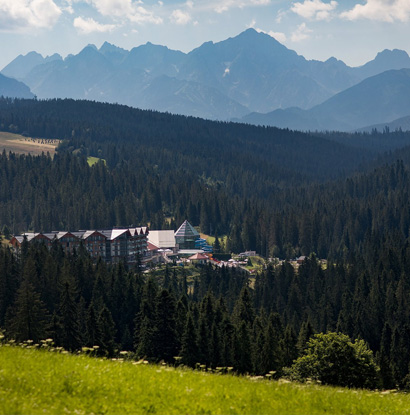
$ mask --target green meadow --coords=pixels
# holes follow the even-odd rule
[[[97,163],[101,160],[102,160],[105,165],[106,163],[107,162],[103,159],[97,158],[98,157],[88,156],[87,158],[87,162],[90,167]]]
[[[410,413],[410,395],[391,392],[375,392],[326,387],[317,385],[306,385],[216,374],[123,360],[107,360],[85,355],[76,355],[2,345],[0,349],[0,413],[5,414],[406,414]]]

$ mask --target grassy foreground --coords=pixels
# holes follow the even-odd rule
[[[0,413],[5,414],[150,414],[371,414],[410,414],[410,395],[352,390],[266,381],[254,381],[244,378],[140,364],[124,361],[107,361],[82,355],[78,356],[0,345]]]

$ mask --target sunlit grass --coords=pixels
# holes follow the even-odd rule
[[[77,356],[40,350],[6,346],[1,346],[0,351],[0,413],[5,414],[129,414],[145,414],[149,413],[166,414],[403,414],[410,413],[410,396],[405,394],[384,393],[305,385],[206,373],[127,361],[109,361],[82,355]]]
[[[87,162],[90,167],[97,163],[101,160],[104,164],[106,164],[106,160],[91,156],[87,157]]]

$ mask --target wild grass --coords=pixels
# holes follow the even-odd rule
[[[215,374],[121,360],[111,361],[83,355],[79,356],[3,345],[0,349],[0,413],[5,414],[406,414],[410,413],[410,396],[405,394],[342,389],[310,385],[304,385]]]
[[[99,158],[91,156],[88,156],[87,158],[87,162],[90,167],[91,167],[95,164],[99,162],[100,160],[103,161],[104,164],[106,164],[106,160]]]
[[[54,156],[56,148],[61,140],[53,139],[41,139],[37,138],[25,137],[21,135],[7,132],[0,132],[0,151],[6,150],[6,153],[10,152],[18,154],[25,154],[40,155],[48,152],[52,156]]]

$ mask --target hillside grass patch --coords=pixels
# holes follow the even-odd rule
[[[91,414],[189,414],[368,414],[410,414],[410,395],[403,394],[346,389],[263,380],[252,378],[212,374],[190,370],[120,360],[112,361],[81,355],[54,353],[44,350],[28,349],[2,345],[0,349],[0,414]]]
[[[87,162],[90,167],[91,167],[96,164],[100,161],[102,161],[106,166],[106,160],[97,157],[89,156],[87,158]]]
[[[54,156],[57,147],[61,140],[55,139],[47,139],[26,137],[21,135],[7,132],[0,132],[0,151],[4,150],[8,153],[10,152],[18,154],[23,154],[40,155],[48,152],[52,156]]]

